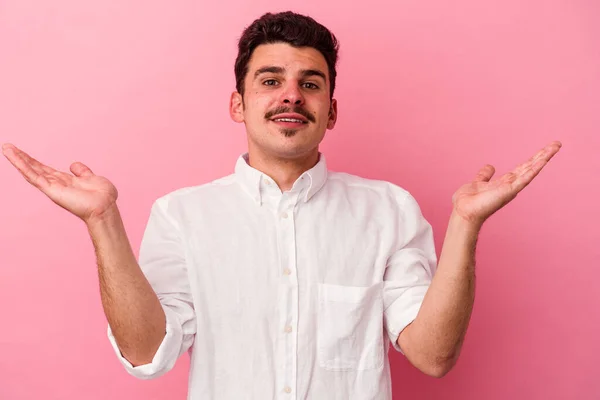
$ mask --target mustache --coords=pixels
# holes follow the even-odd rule
[[[296,113],[304,117],[311,122],[315,122],[315,119],[313,115],[304,109],[298,106],[293,108],[293,109],[289,107],[285,106],[280,106],[270,111],[265,114],[265,119],[270,119],[275,116],[279,114],[290,113]]]

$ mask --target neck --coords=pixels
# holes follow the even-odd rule
[[[318,148],[313,151],[304,155],[294,158],[283,158],[269,155],[249,149],[248,154],[248,164],[255,169],[260,171],[271,178],[279,187],[282,192],[290,190],[297,179],[306,171],[314,167],[319,160]]]

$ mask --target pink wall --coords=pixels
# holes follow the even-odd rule
[[[329,132],[321,148],[328,156],[329,168],[398,183],[414,194],[434,228],[439,255],[454,191],[488,162],[502,174],[552,140],[562,140],[562,150],[523,193],[486,223],[479,242],[476,304],[461,359],[453,371],[440,381],[423,375],[395,353],[392,358],[395,399],[600,399],[600,312],[599,270],[600,248],[600,4],[595,0],[537,0],[360,2],[310,0],[293,9],[313,16],[336,32],[342,44],[337,95],[340,118],[335,130]],[[197,1],[63,1],[1,0],[0,5],[0,142],[12,142],[46,163],[65,171],[77,159],[113,181],[120,191],[119,204],[136,253],[152,201],[169,190],[199,184],[232,172],[236,157],[246,148],[244,127],[228,120],[228,98],[234,87],[233,62],[241,29],[267,10],[281,11],[266,0],[201,2]],[[172,372],[155,381],[138,381],[126,374],[115,358],[106,337],[106,322],[100,303],[93,248],[83,224],[31,187],[3,157],[0,166],[2,189],[0,215],[0,399],[185,399],[188,358],[184,356]]]

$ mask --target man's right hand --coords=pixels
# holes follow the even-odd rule
[[[73,175],[58,171],[39,162],[11,144],[3,144],[2,150],[5,157],[15,166],[28,182],[46,194],[52,201],[81,219],[86,223],[94,246],[97,259],[102,305],[116,342],[122,355],[134,366],[150,364],[166,334],[166,315],[159,299],[139,265],[133,252],[116,204],[118,194],[114,185],[105,178],[94,174],[88,167],[78,161],[69,167]]]
[[[2,145],[3,155],[12,163],[28,182],[44,193],[55,203],[83,220],[86,224],[101,219],[104,214],[116,207],[118,192],[116,188],[108,179],[94,174],[87,166],[80,162],[71,163],[70,170],[74,175],[56,170],[39,162],[13,145],[7,143]]]

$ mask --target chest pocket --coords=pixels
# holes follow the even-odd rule
[[[320,283],[318,289],[318,325],[317,340],[319,365],[324,369],[341,371],[364,370],[380,368],[383,364],[384,357],[383,334],[383,301],[382,294],[383,282],[370,286],[364,287],[344,286]]]

